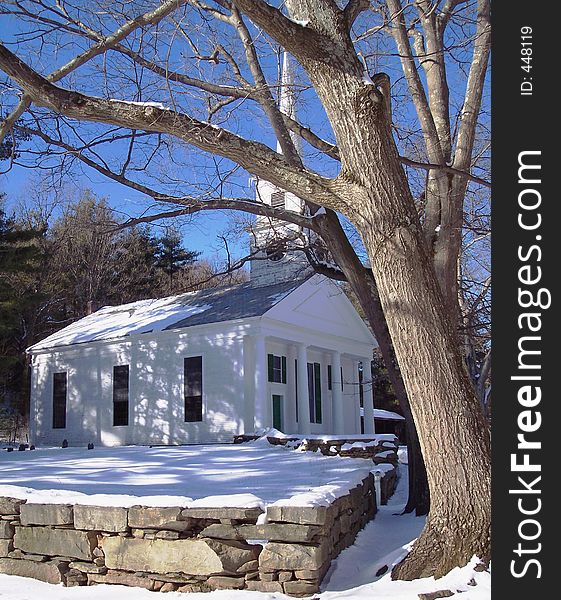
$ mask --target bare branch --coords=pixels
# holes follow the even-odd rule
[[[453,166],[461,170],[467,170],[470,166],[474,143],[477,123],[481,107],[485,80],[489,58],[491,41],[490,4],[489,0],[478,0],[477,30],[472,59],[467,83],[465,97],[461,112],[460,121]]]
[[[436,170],[464,177],[468,180],[472,181],[488,188],[491,188],[491,182],[473,175],[466,171],[445,165],[440,165],[436,164],[419,162],[405,157],[400,157],[401,163],[411,167],[429,171],[432,170]]]
[[[308,170],[289,165],[283,157],[261,143],[247,140],[228,131],[200,121],[184,113],[137,103],[103,99],[85,95],[56,86],[37,73],[4,46],[0,44],[0,68],[21,85],[36,103],[71,118],[172,135],[205,151],[214,153],[237,163],[249,172],[305,199],[339,211],[346,207],[343,200],[334,191],[337,183]]]
[[[47,76],[48,81],[55,82],[61,79],[93,58],[104,52],[128,36],[134,30],[149,24],[154,25],[160,21],[182,5],[186,3],[186,0],[166,0],[156,9],[129,21],[119,28],[111,35],[101,39],[90,48]],[[18,119],[29,107],[32,99],[24,94],[16,108],[3,122],[0,126],[0,143],[4,138],[6,134]]]
[[[424,52],[417,52],[418,59],[425,72],[429,97],[429,103],[437,133],[444,161],[450,161],[452,148],[449,113],[449,90],[447,80],[443,49],[444,42],[437,24],[435,12],[437,3],[431,4],[430,0],[416,0],[416,4],[424,34],[423,38],[425,45]]]
[[[445,162],[438,134],[421,79],[417,70],[411,46],[409,42],[407,29],[400,0],[387,0],[387,4],[390,11],[391,30],[400,56],[403,69],[424,136],[429,160],[433,163],[441,164]]]
[[[441,32],[443,32],[453,14],[456,7],[462,4],[464,4],[469,0],[447,0],[444,5],[438,16],[439,25]]]
[[[349,0],[343,11],[344,16],[347,27],[350,29],[360,14],[368,9],[370,5],[370,0]]]
[[[266,32],[288,51],[295,56],[318,60],[322,59],[329,60],[333,55],[333,44],[329,38],[313,29],[297,23],[287,17],[278,9],[270,5],[264,0],[232,0],[232,3],[251,19],[255,24]]]
[[[312,146],[319,150],[325,154],[336,160],[340,160],[339,150],[336,145],[327,142],[319,137],[310,129],[304,126],[289,116],[282,114],[286,126],[289,130],[298,135]]]
[[[337,146],[319,138],[315,133],[290,117],[283,115],[287,127],[293,132],[299,135],[311,145],[325,154],[338,161],[340,160],[339,150]],[[402,164],[418,169],[429,170],[437,170],[454,175],[461,176],[480,185],[491,188],[491,182],[485,179],[473,175],[466,170],[462,170],[451,166],[417,161],[400,155],[399,159]]]
[[[190,86],[195,87],[212,94],[243,99],[247,98],[252,96],[252,91],[250,87],[242,88],[213,83],[191,77],[185,74],[169,70],[158,65],[148,60],[136,52],[120,44],[116,44],[112,49],[125,55],[141,66],[164,78],[169,81],[175,82]]]
[[[87,157],[84,152],[60,140],[53,138],[42,131],[26,127],[19,127],[21,131],[37,136],[46,143],[64,150],[68,154],[78,159],[89,167],[110,179],[154,199],[155,201],[181,205],[185,207],[174,212],[178,214],[168,213],[172,216],[189,215],[206,210],[214,210],[233,209],[278,220],[290,222],[304,228],[315,229],[314,219],[289,210],[275,208],[270,205],[247,198],[229,198],[219,197],[202,200],[200,198],[183,196],[173,196],[155,190],[143,184],[136,182],[125,176],[123,171],[117,173]],[[151,216],[140,217],[139,223],[146,223],[165,217]],[[127,226],[132,223],[127,222]]]
[[[258,96],[260,103],[272,126],[280,145],[283,154],[288,162],[293,165],[302,166],[302,161],[287,130],[283,117],[272,95],[262,68],[256,51],[254,42],[248,29],[238,10],[234,6],[232,14],[233,21],[244,48],[248,65],[253,77],[258,90]]]

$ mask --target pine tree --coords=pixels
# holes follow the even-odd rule
[[[8,217],[0,204],[0,403],[10,405],[22,413],[26,413],[26,363],[24,351],[28,340],[24,321],[21,316],[27,311],[32,310],[39,300],[39,296],[31,283],[38,268],[40,252],[37,241],[45,234],[42,230],[22,227],[14,218]],[[0,196],[0,203],[5,200],[5,196]]]
[[[115,267],[118,273],[118,282],[114,289],[115,293],[114,303],[119,304],[160,296],[162,292],[159,271],[157,267],[157,256],[159,248],[159,242],[152,234],[148,227],[142,228],[135,227],[124,230],[120,236],[115,258]]]
[[[168,294],[174,293],[174,275],[186,267],[193,264],[201,252],[187,250],[183,247],[181,237],[179,230],[174,227],[170,227],[158,241],[157,262],[157,267],[163,271],[167,276],[168,280]]]

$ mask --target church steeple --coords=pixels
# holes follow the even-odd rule
[[[310,268],[303,252],[287,251],[301,243],[301,228],[293,224],[259,216],[254,224],[251,242],[251,250],[253,257],[251,262],[250,279],[253,285],[268,285],[301,276]],[[304,202],[296,196],[263,180],[258,180],[255,187],[256,200],[275,207],[302,213],[304,208]],[[293,118],[296,116],[296,100],[294,92],[294,74],[292,62],[287,52],[283,51],[278,107],[281,112]],[[299,139],[295,136],[293,140],[296,150],[300,151]],[[281,145],[277,141],[277,152],[282,153]]]
[[[289,54],[285,51],[283,51],[278,105],[280,112],[296,120],[296,100],[295,89],[294,66]],[[301,154],[301,146],[300,137],[290,132],[290,136],[296,150],[297,154]],[[277,140],[277,152],[282,154],[281,142]]]

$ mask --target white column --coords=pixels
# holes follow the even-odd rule
[[[324,352],[321,361],[321,377],[322,411],[322,433],[333,433],[333,423],[332,402],[329,402],[329,398],[330,392],[328,384],[328,366],[331,361],[331,356],[329,352]]]
[[[295,363],[295,359],[297,359],[297,347],[289,343],[287,351],[287,378],[286,391],[284,399],[284,413],[285,433],[294,433],[298,431],[298,427],[296,409],[296,384]]]
[[[371,359],[367,358],[362,358],[363,370],[363,387],[364,409],[364,430],[365,434],[372,434],[375,432],[374,427],[374,408],[373,403],[371,367]]]
[[[255,415],[255,383],[254,368],[255,364],[254,349],[254,342],[251,335],[245,335],[243,338],[243,374],[244,392],[243,415],[239,415],[243,417],[244,430],[243,433],[248,434],[253,433],[255,425],[254,421]]]
[[[254,380],[255,400],[255,409],[254,426],[256,430],[271,427],[271,422],[268,397],[267,392],[267,359],[265,338],[262,334],[254,336],[255,362]]]
[[[344,412],[342,388],[341,377],[341,355],[339,351],[334,351],[332,354],[332,398],[333,430],[335,434],[344,434]]]
[[[304,344],[298,344],[298,425],[299,433],[307,434],[311,433],[309,398],[307,363],[307,346]]]
[[[355,410],[355,416],[356,422],[355,429],[356,433],[361,433],[361,412],[360,401],[359,384],[358,386],[359,378],[359,360],[352,360],[353,370],[353,378],[352,385],[353,395]]]

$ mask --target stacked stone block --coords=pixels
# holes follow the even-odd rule
[[[276,541],[273,533],[259,556],[259,579],[248,585],[248,589],[263,591],[281,591],[292,596],[305,596],[319,592],[319,586],[329,568],[331,561],[354,542],[357,534],[376,513],[373,479],[372,474],[358,486],[328,506],[305,507],[291,506],[268,506],[267,511],[268,527],[275,528],[280,532],[285,529],[294,533],[302,532],[298,542]]]
[[[297,597],[316,593],[332,559],[353,542],[357,533],[374,516],[376,509],[372,475],[358,486],[329,506],[304,507],[269,505],[264,525],[256,523],[263,511],[259,508],[201,508],[133,506],[129,508],[62,504],[41,504],[0,496],[0,573],[30,577],[54,584],[77,586],[101,584],[121,584],[156,591],[209,591],[217,589],[242,589],[283,592]]]

